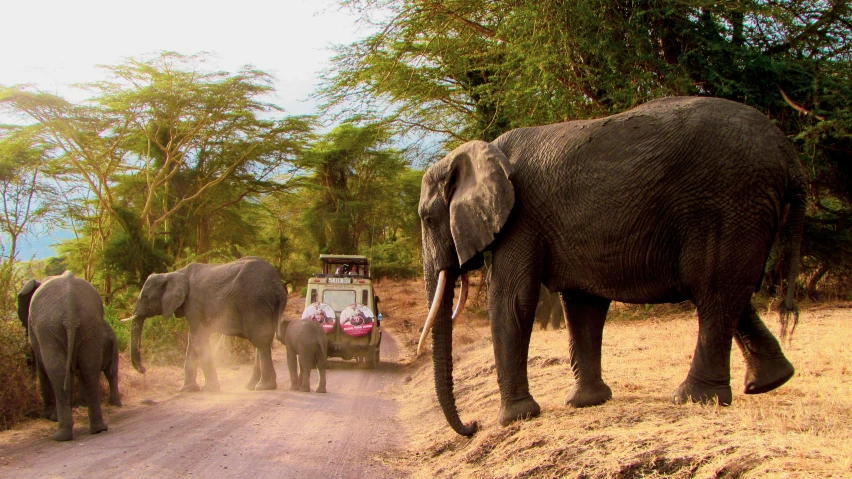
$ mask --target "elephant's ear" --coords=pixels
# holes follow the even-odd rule
[[[510,180],[511,170],[508,160],[501,150],[492,144],[482,141],[471,141],[453,150],[446,158],[450,163],[449,179],[445,192],[450,212],[450,226],[460,265],[465,263],[492,243],[495,236],[506,222],[515,200],[513,185]]]
[[[167,319],[171,317],[183,304],[189,291],[188,280],[185,274],[178,272],[175,273],[167,273],[163,291],[161,298],[162,316]]]
[[[21,289],[18,294],[17,300],[18,306],[18,316],[24,328],[27,329],[28,327],[29,309],[32,296],[37,289],[41,286],[41,282],[31,278]]]

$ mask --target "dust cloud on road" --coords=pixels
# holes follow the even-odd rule
[[[87,421],[76,420],[73,442],[58,443],[49,439],[52,432],[0,445],[0,478],[252,478],[392,478],[406,475],[382,459],[405,446],[404,429],[396,417],[397,407],[394,390],[400,383],[399,364],[394,362],[400,350],[386,330],[382,342],[382,363],[373,371],[351,361],[329,360],[328,394],[304,393],[289,390],[289,380],[283,346],[276,345],[275,360],[279,388],[274,391],[248,391],[242,388],[252,365],[245,365],[234,371],[219,371],[222,393],[177,393],[151,405],[113,412],[108,418],[109,432],[89,436]],[[318,376],[315,370],[312,375],[312,390],[316,388]]]

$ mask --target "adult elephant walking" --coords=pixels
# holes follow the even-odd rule
[[[99,375],[103,371],[109,383],[109,404],[121,406],[118,389],[118,347],[114,331],[104,319],[103,303],[97,290],[89,283],[67,271],[61,275],[47,277],[41,282],[32,279],[26,283],[18,294],[18,316],[27,331],[34,354],[40,389],[44,405],[44,416],[59,421],[53,439],[59,441],[73,440],[73,416],[71,410],[71,387],[74,373],[78,376],[86,398],[91,433],[95,434],[108,429],[103,417],[100,401]]]
[[[220,387],[209,346],[209,337],[212,332],[248,339],[256,348],[256,357],[252,374],[245,387],[251,390],[277,389],[276,375],[271,356],[271,346],[287,301],[287,293],[274,267],[262,259],[254,257],[245,257],[233,262],[224,264],[204,264],[192,263],[175,272],[150,275],[143,286],[131,317],[124,321],[132,320],[131,337],[131,361],[135,369],[144,374],[139,348],[145,319],[159,314],[167,318],[174,314],[178,317],[186,317],[190,330],[185,362],[185,381],[181,391],[195,392],[200,389],[196,381],[199,362],[205,377],[204,391],[218,391]]]
[[[493,251],[488,290],[488,305],[501,398],[499,424],[538,415],[541,409],[528,390],[527,356],[540,282],[562,294],[570,337],[570,360],[576,383],[565,403],[579,407],[603,403],[612,396],[601,376],[601,345],[604,320],[611,301],[642,303],[693,301],[699,310],[699,337],[689,374],[672,396],[678,404],[689,400],[731,402],[730,353],[733,336],[747,360],[745,393],[761,393],[778,387],[793,375],[793,368],[751,304],[751,295],[759,287],[771,245],[790,204],[793,267],[790,272],[786,308],[791,309],[806,200],[804,173],[795,152],[783,135],[764,115],[749,107],[722,99],[682,97],[657,100],[613,117],[512,130],[490,143],[478,141],[466,143],[432,166],[423,177],[419,211],[423,228],[423,261],[430,311],[424,332],[433,324],[433,358],[438,399],[451,426],[462,435],[474,434],[476,424],[463,425],[456,410],[452,374],[452,288],[456,278],[481,265],[483,250]]]

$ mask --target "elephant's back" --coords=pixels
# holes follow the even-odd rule
[[[186,301],[210,322],[214,329],[229,335],[250,338],[258,335],[271,338],[277,326],[278,320],[287,300],[287,293],[274,267],[263,259],[252,257],[248,257],[229,263],[212,265],[198,264],[189,269],[191,286]]]
[[[656,292],[636,296],[641,299],[662,295],[661,291],[676,283],[683,273],[679,268],[685,251],[700,251],[707,255],[727,255],[730,248],[721,245],[739,244],[746,248],[765,249],[778,227],[786,196],[801,184],[797,178],[801,169],[794,151],[782,134],[764,115],[745,105],[714,98],[667,98],[649,103],[615,116],[595,120],[577,121],[516,130],[502,136],[493,142],[504,152],[512,165],[516,223],[544,238],[549,249],[550,276],[568,276],[564,270],[591,271],[584,288],[618,297],[614,292],[626,284],[656,285]]]
[[[46,335],[54,336],[56,340],[64,343],[67,330],[84,330],[83,334],[88,338],[90,329],[95,330],[100,327],[104,317],[103,303],[100,295],[94,287],[88,282],[75,276],[68,271],[59,276],[49,277],[33,295],[30,307],[30,321],[34,334],[39,335],[43,341]]]

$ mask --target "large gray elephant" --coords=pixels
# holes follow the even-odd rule
[[[287,361],[291,383],[291,390],[310,391],[310,379],[311,371],[316,368],[319,374],[319,382],[316,393],[326,393],[327,345],[327,337],[320,323],[306,319],[291,321],[283,320],[280,326],[281,330],[278,337],[281,342],[286,345],[287,355]]]
[[[760,285],[769,251],[789,204],[792,232],[792,265],[785,307],[792,309],[806,198],[805,174],[795,152],[782,133],[762,114],[747,106],[721,99],[681,97],[656,100],[621,114],[597,120],[576,121],[510,131],[490,143],[475,141],[464,144],[433,165],[423,176],[419,212],[422,223],[424,273],[430,310],[425,331],[433,324],[433,356],[437,396],[448,422],[459,434],[472,435],[477,424],[463,425],[456,410],[452,373],[452,289],[456,279],[483,264],[482,251],[492,250],[487,299],[501,400],[499,424],[538,415],[541,410],[529,391],[527,372],[528,349],[540,282],[562,295],[570,336],[569,353],[575,384],[565,403],[578,407],[601,404],[612,396],[601,376],[601,345],[604,322],[611,301],[648,304],[692,300],[699,310],[699,336],[691,368],[672,398],[679,404],[689,400],[731,403],[730,352],[733,337],[747,359],[745,393],[762,393],[785,383],[795,371],[751,304],[752,294]]]
[[[174,272],[150,275],[143,286],[133,312],[131,334],[131,362],[138,371],[144,373],[139,348],[145,319],[154,315],[186,317],[190,331],[185,360],[185,381],[180,391],[219,391],[220,387],[209,343],[209,336],[214,332],[247,339],[256,347],[256,356],[252,374],[244,388],[252,390],[277,389],[276,375],[271,355],[271,346],[287,301],[287,293],[274,267],[261,258],[245,257],[233,262],[224,264],[204,264],[192,263]],[[200,389],[196,381],[199,362],[205,377],[205,385]]]
[[[67,271],[61,275],[47,277],[41,282],[30,279],[18,293],[18,315],[28,334],[33,349],[40,390],[44,405],[44,417],[59,421],[53,439],[59,441],[73,440],[73,418],[71,410],[71,388],[74,375],[79,378],[88,408],[90,433],[95,434],[108,429],[103,417],[100,401],[99,374],[103,372],[109,383],[109,404],[121,406],[118,388],[118,347],[115,333],[105,320],[102,299],[92,285]]]
[[[561,300],[560,293],[556,292],[551,292],[543,285],[541,286],[535,313],[535,320],[543,330],[549,325],[554,329],[559,329],[562,325],[564,321],[564,314]]]

